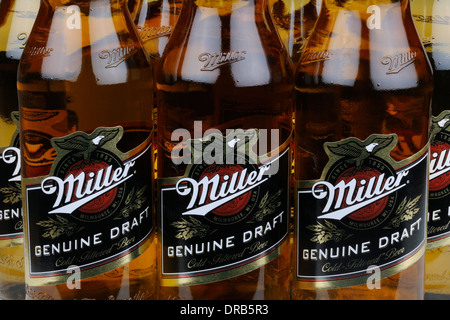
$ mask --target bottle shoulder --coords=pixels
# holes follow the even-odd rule
[[[403,30],[390,32],[383,32],[379,30],[369,30],[364,27],[359,28],[365,32],[355,33],[354,29],[327,32],[323,30],[315,33],[308,42],[301,57],[296,72],[296,79],[301,82],[305,79],[303,85],[317,85],[321,83],[339,84],[346,86],[354,86],[356,82],[361,83],[367,82],[374,87],[384,87],[389,90],[393,88],[400,89],[415,87],[419,83],[428,83],[432,81],[432,72],[430,63],[417,34],[403,26]]]
[[[150,81],[152,67],[144,49],[136,33],[125,24],[118,26],[114,25],[113,20],[94,23],[86,24],[84,20],[81,24],[68,25],[68,20],[58,18],[56,12],[51,23],[44,23],[38,18],[23,52],[19,67],[18,76],[19,81],[25,83],[29,79],[41,78],[45,80],[56,81],[65,81],[76,82],[79,77],[90,73],[93,78],[102,80],[97,83],[102,84],[115,84],[138,80],[145,81]]]
[[[273,53],[269,56],[263,51],[259,52],[248,47],[242,46],[235,49],[223,50],[206,49],[190,50],[190,52],[181,52],[177,50],[171,51],[166,51],[163,56],[157,72],[156,81],[162,84],[172,84],[176,82],[196,82],[211,85],[233,86],[240,87],[259,86],[288,83],[292,81],[293,68],[292,63],[284,53]]]
[[[227,85],[234,84],[239,87],[243,87],[270,84],[281,80],[281,75],[289,80],[293,72],[291,62],[273,24],[272,20],[267,21],[266,12],[259,12],[250,1],[241,3],[232,9],[225,6],[183,7],[183,11],[179,18],[163,54],[157,75],[157,81],[161,83],[170,84],[174,82],[185,81],[199,82],[212,85],[216,84]]]

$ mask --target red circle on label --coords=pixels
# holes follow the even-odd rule
[[[106,169],[109,165],[105,162],[99,161],[90,161],[80,160],[72,165],[68,170],[66,174],[66,179],[71,173],[75,178],[84,171],[85,177],[85,182],[84,186],[80,186],[75,182],[73,192],[72,201],[80,200],[76,196],[75,192],[79,187],[82,193],[86,193],[86,188],[94,188],[96,179],[101,179],[99,183],[104,183]],[[117,188],[113,188],[113,189],[98,196],[78,209],[80,211],[86,213],[97,213],[107,209],[112,203],[116,197],[117,193]],[[98,172],[103,168],[103,173],[101,177],[98,177]],[[66,191],[67,193],[67,186]]]
[[[435,144],[432,144],[430,148],[430,176],[431,180],[429,182],[429,191],[439,191],[447,187],[450,183],[450,171],[439,175],[433,178],[433,174],[437,171],[434,169],[440,166],[444,163],[445,164],[448,157],[449,157],[450,145],[447,143],[439,143]],[[440,169],[445,169],[444,167]]]
[[[380,176],[381,172],[376,169],[372,168],[366,168],[358,170],[354,166],[344,171],[337,180],[336,184],[343,180],[347,183],[354,179],[356,180],[356,187],[353,195],[353,199],[349,199],[354,201],[356,196],[365,196],[366,187],[367,187],[371,178]],[[388,196],[387,196],[369,204],[347,216],[349,218],[355,221],[367,221],[371,220],[375,218],[382,213],[387,204],[388,200]],[[344,195],[344,199],[347,199],[348,194],[348,190],[346,190],[346,194]],[[342,208],[349,207],[344,201]],[[364,200],[368,200],[370,198],[364,198]],[[377,178],[374,178],[376,184]],[[358,191],[361,193],[358,195]],[[383,180],[383,185],[385,182]],[[374,188],[375,186],[371,187]]]
[[[217,174],[220,178],[220,182],[216,191],[209,188],[206,203],[210,203],[213,201],[217,201],[221,199],[218,193],[225,192],[228,196],[240,191],[235,188],[239,186],[239,182],[245,182],[248,177],[242,177],[241,172],[245,169],[239,165],[222,165],[216,164],[208,167],[206,169],[201,175],[199,179],[200,180],[206,176],[210,179],[213,179]],[[220,216],[231,216],[243,211],[250,200],[251,196],[251,191],[249,191],[228,201],[211,212],[214,214]],[[211,200],[211,196],[214,196],[218,198],[217,200]],[[210,193],[212,192],[216,193],[213,195]]]

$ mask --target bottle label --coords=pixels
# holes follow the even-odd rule
[[[428,145],[417,154],[400,162],[391,159],[390,152],[397,143],[397,135],[373,135],[363,141],[352,137],[335,143],[325,143],[324,147],[329,159],[320,179],[312,181],[299,181],[296,186],[297,234],[297,280],[301,281],[307,286],[318,289],[330,289],[365,284],[372,280],[371,276],[373,272],[378,270],[380,279],[393,275],[407,268],[417,261],[424,254],[426,241],[427,178],[428,172]]]
[[[432,118],[430,156],[430,170],[429,193],[428,216],[428,237],[427,250],[449,245],[450,243],[450,111],[444,111],[438,116]]]
[[[120,152],[116,146],[123,136],[123,128],[119,126],[110,128],[99,127],[90,135],[80,131],[61,138],[53,138],[51,142],[57,155],[48,176],[24,179],[26,205],[24,212],[25,231],[28,250],[26,257],[30,285],[40,285],[64,283],[70,275],[74,267],[81,271],[81,279],[90,277],[115,269],[139,256],[148,246],[148,240],[153,230],[151,173],[152,165],[151,134],[144,143],[127,153]]]
[[[287,243],[289,232],[289,189],[290,161],[289,140],[263,157],[253,157],[243,150],[253,150],[257,139],[250,138],[248,143],[239,144],[249,136],[258,131],[251,129],[244,132],[230,134],[226,136],[212,134],[201,140],[190,140],[189,145],[195,147],[195,142],[200,142],[199,149],[205,151],[215,149],[215,162],[200,160],[188,165],[184,176],[180,177],[160,179],[159,191],[160,201],[160,232],[162,252],[162,277],[163,285],[168,286],[201,284],[223,280],[241,275],[256,269],[278,257]]]
[[[18,112],[12,112],[11,118],[15,125],[16,129],[12,137],[10,145],[6,147],[0,148],[0,172],[2,173],[0,176],[0,240],[17,239],[23,237],[22,204],[20,167],[21,167],[18,133]],[[21,244],[19,241],[17,244]]]

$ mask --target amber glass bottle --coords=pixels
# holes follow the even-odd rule
[[[6,0],[0,2],[0,173],[0,210],[1,214],[0,221],[0,299],[23,299],[25,295],[24,274],[22,207],[21,194],[20,167],[20,155],[18,135],[18,106],[16,85],[18,64],[33,25],[39,6],[39,1],[27,0]]]
[[[158,119],[158,140],[159,248],[160,288],[159,299],[285,299],[289,297],[289,195],[290,149],[293,88],[292,65],[285,49],[278,37],[265,0],[195,0],[184,0],[182,11],[161,60],[156,76]]]
[[[293,298],[298,299],[423,299],[426,228],[428,148],[432,89],[432,71],[414,25],[408,0],[348,1],[325,0],[317,22],[300,60],[295,78],[296,99],[295,154],[296,205]]]
[[[446,1],[424,0],[411,0],[413,18],[432,66],[434,79],[434,86],[432,104],[432,130],[430,158],[430,165],[428,233],[428,241],[426,255],[425,280],[425,299],[450,299],[450,279],[449,275],[450,267],[450,218],[448,211],[450,200],[450,195],[449,191],[450,179],[448,172],[450,165],[448,158],[450,147],[449,141],[450,131],[448,124],[450,117],[450,89],[450,2]]]
[[[155,293],[155,230],[153,210],[152,171],[152,129],[153,86],[151,66],[135,30],[124,0],[95,0],[77,1],[43,0],[33,29],[19,65],[18,82],[22,163],[25,239],[25,261],[26,299],[152,299]]]

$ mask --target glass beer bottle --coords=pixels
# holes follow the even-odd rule
[[[270,0],[269,2],[273,18],[279,34],[294,64],[298,62],[304,47],[318,17],[320,5],[322,0]]]
[[[0,300],[15,299],[23,299],[25,295],[24,272],[22,206],[20,171],[20,149],[18,137],[18,124],[17,77],[17,68],[39,7],[39,2],[32,0],[2,0],[0,4],[0,172],[0,258]]]
[[[29,0],[2,0],[0,4],[0,173],[0,258],[0,300],[15,299],[23,299],[25,296],[23,242],[22,202],[20,173],[20,149],[18,136],[19,106],[17,100],[17,68],[39,7],[39,1]]]
[[[450,178],[448,172],[450,165],[448,161],[450,129],[447,123],[450,119],[450,37],[450,1],[420,0],[411,0],[411,7],[414,21],[431,64],[433,70],[434,86],[432,102],[432,124],[431,135],[429,196],[428,211],[428,234],[425,273],[425,299],[450,299],[450,280],[448,276],[450,263],[450,233],[448,209],[450,205],[450,194],[449,190]]]
[[[158,153],[157,164],[159,201],[158,248],[160,286],[159,299],[285,299],[289,297],[290,252],[289,247],[289,204],[290,142],[292,133],[293,81],[292,64],[272,22],[266,0],[184,0],[182,11],[161,59],[156,76],[156,91],[158,114]]]
[[[349,1],[323,0],[321,12],[301,58],[295,76],[296,105],[295,142],[296,221],[294,225],[294,264],[293,299],[423,299],[428,173],[428,156],[432,86],[432,71],[414,25],[409,0],[359,0]]]
[[[42,0],[35,24],[19,65],[18,80],[22,166],[25,240],[27,244],[25,252],[26,299],[100,299],[154,299],[156,281],[155,264],[156,255],[153,207],[152,172],[152,131],[153,83],[151,66],[134,27],[124,0]]]

